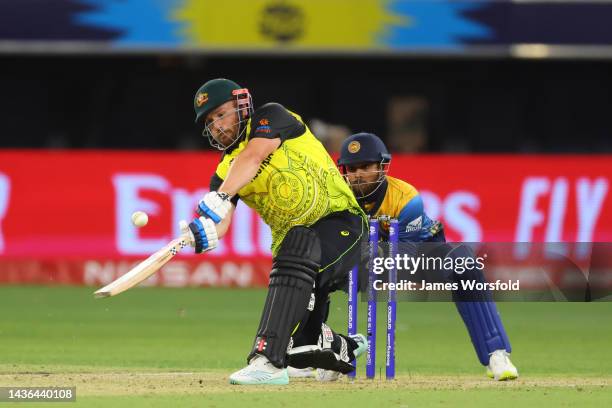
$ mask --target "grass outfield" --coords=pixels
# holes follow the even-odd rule
[[[298,402],[303,407],[316,405],[359,406],[387,405],[394,406],[529,406],[554,404],[558,406],[608,406],[612,404],[612,303],[507,303],[498,305],[515,349],[511,357],[522,375],[518,382],[498,383],[486,379],[453,303],[402,303],[398,305],[397,356],[398,380],[391,382],[383,380],[329,383],[323,384],[310,380],[294,381],[287,387],[241,387],[227,385],[227,375],[243,366],[252,341],[265,295],[263,290],[190,289],[136,289],[112,299],[94,300],[90,288],[0,287],[0,386],[77,386],[77,402],[66,406],[189,406],[223,406],[240,403],[250,406],[283,406]],[[346,330],[346,297],[340,293],[332,299],[331,326]],[[379,365],[384,364],[384,339],[381,307],[379,329]],[[360,329],[365,327],[364,314],[361,310]],[[364,366],[361,360],[358,374],[363,377]]]

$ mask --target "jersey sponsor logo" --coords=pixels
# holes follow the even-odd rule
[[[260,126],[255,129],[256,134],[257,133],[271,133],[271,127],[269,126]]]
[[[413,232],[418,231],[421,229],[422,225],[422,216],[420,216],[415,219],[407,224],[405,232]]]
[[[340,232],[341,235],[345,237],[349,235],[349,231],[344,230]]]
[[[197,107],[200,107],[208,101],[208,94],[206,93],[199,93],[196,98],[196,103]]]
[[[348,151],[353,154],[357,153],[359,151],[361,147],[359,142],[357,141],[352,141],[348,146]]]

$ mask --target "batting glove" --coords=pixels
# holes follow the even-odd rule
[[[203,217],[194,219],[189,225],[184,221],[180,221],[180,227],[183,234],[187,234],[191,239],[191,245],[195,247],[195,253],[199,254],[203,252],[209,251],[217,247],[218,243],[218,235],[216,229],[215,224],[211,219]]]
[[[199,202],[196,211],[200,216],[209,218],[216,223],[220,223],[231,209],[231,196],[225,193],[221,193],[216,191],[212,191],[204,195],[205,196]]]

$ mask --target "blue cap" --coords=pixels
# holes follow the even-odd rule
[[[387,163],[392,159],[383,141],[377,136],[371,133],[358,133],[348,137],[343,143],[338,161],[338,165],[347,165],[359,163],[371,162]]]

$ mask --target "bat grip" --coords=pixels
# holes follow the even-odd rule
[[[195,239],[192,232],[190,230],[187,222],[183,220],[179,221],[179,225],[181,233],[181,239],[185,241],[187,245],[192,246],[190,247],[195,247]]]

